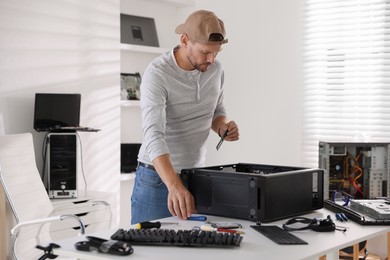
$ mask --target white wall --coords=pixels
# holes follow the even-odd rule
[[[217,58],[221,60],[225,69],[225,95],[226,105],[230,118],[238,123],[241,134],[239,142],[235,143],[225,142],[217,153],[215,147],[218,142],[218,137],[214,135],[210,137],[208,159],[210,165],[222,163],[248,162],[298,166],[301,162],[301,100],[302,92],[301,63],[303,0],[295,0],[285,1],[281,0],[239,1],[217,1],[197,0],[197,9],[208,9],[213,11],[222,18],[225,24],[229,41]]]
[[[81,93],[81,125],[102,129],[97,133],[81,133],[83,164],[89,190],[112,191],[119,190],[119,162],[120,158],[119,145],[120,128],[119,85],[120,58],[119,43],[119,0],[71,0],[67,1],[29,0],[0,0],[0,115],[2,115],[6,134],[29,132],[33,132],[38,168],[42,166],[41,148],[45,133],[37,133],[33,128],[34,97],[36,92],[71,93]],[[79,177],[79,189],[83,189],[84,185],[81,174]]]
[[[82,92],[81,124],[103,129],[98,133],[80,134],[83,141],[84,169],[87,175],[89,189],[104,190],[117,190],[119,170],[120,119],[119,94],[120,53],[119,48],[119,0],[97,0],[57,2],[42,0],[31,2],[27,0],[1,0],[0,16],[2,22],[0,44],[0,112],[3,116],[5,133],[34,132],[38,163],[41,166],[40,150],[44,134],[35,132],[32,128],[34,96],[35,92]],[[223,62],[226,74],[226,104],[230,117],[239,124],[241,131],[241,140],[235,143],[225,142],[218,153],[215,149],[218,138],[214,133],[210,138],[208,164],[247,162],[272,164],[295,165],[300,164],[301,128],[300,112],[302,85],[300,76],[302,32],[301,28],[302,0],[282,1],[226,1],[222,4],[218,1],[196,0],[196,8],[209,9],[217,13],[225,22],[229,41],[218,58]],[[180,42],[174,32],[174,27],[186,17],[185,9],[181,9],[181,14],[175,16],[176,21],[155,17],[161,46],[169,48]],[[148,8],[138,15],[148,16]],[[187,14],[192,10],[188,7]]]
[[[137,15],[155,18],[160,47],[171,48],[180,42],[174,30],[179,23],[183,22],[187,15],[195,9],[207,9],[215,12],[225,23],[229,41],[217,58],[221,60],[225,69],[225,101],[230,118],[239,124],[241,132],[240,142],[232,143],[225,142],[217,153],[215,147],[219,140],[217,134],[211,134],[209,139],[207,164],[212,165],[224,163],[249,162],[258,163],[288,165],[301,165],[301,98],[302,94],[301,61],[303,0],[284,1],[280,0],[242,1],[218,1],[196,0],[194,8],[180,8],[176,13],[172,13],[172,9],[156,2],[128,0],[121,2],[121,11],[133,15],[132,10],[137,9]],[[122,140],[132,142],[141,139],[141,132],[135,131],[133,127],[129,125],[130,121],[122,120],[126,122],[123,126]],[[139,70],[142,74],[145,64],[141,63],[135,68],[126,58],[121,60],[121,67],[131,73]],[[128,110],[122,112],[122,118],[133,118],[140,111]],[[140,126],[140,119],[131,123]],[[130,131],[134,132],[132,136],[126,133]],[[172,19],[165,19],[168,15]]]
[[[120,61],[119,46],[114,45],[119,41],[119,0],[106,1],[100,0],[57,2],[41,0],[35,2],[2,0],[0,11],[3,26],[1,30],[0,47],[0,111],[3,115],[6,133],[33,131],[38,155],[44,134],[37,133],[32,129],[33,107],[33,96],[35,92],[82,92],[82,124],[103,129],[97,134],[81,134],[83,141],[84,166],[88,176],[90,189],[113,190],[115,178],[110,178],[119,174],[120,110],[118,103]],[[225,22],[229,41],[218,58],[223,62],[226,74],[226,104],[230,117],[239,124],[241,131],[241,140],[235,143],[225,143],[217,153],[214,147],[218,141],[217,135],[210,136],[208,164],[244,162],[291,165],[300,164],[301,128],[300,112],[302,85],[300,76],[301,58],[301,34],[302,0],[284,1],[226,1],[222,4],[218,1],[196,0],[196,8],[210,9],[218,14]],[[173,31],[179,21],[172,22],[156,17],[158,33],[171,30],[172,38],[159,36],[162,47],[172,47],[179,41]]]
[[[2,0],[1,17],[3,26],[1,30],[2,36],[0,40],[0,111],[3,115],[6,133],[29,131],[34,133],[38,148],[44,135],[35,133],[32,128],[33,96],[34,92],[82,92],[82,111],[81,120],[83,124],[103,129],[99,134],[82,134],[86,141],[84,152],[87,171],[98,169],[116,174],[119,166],[104,159],[120,157],[113,146],[119,146],[119,123],[118,116],[120,112],[117,102],[119,63],[119,51],[114,44],[119,41],[119,0],[106,1],[100,0],[57,2],[40,0],[35,2]],[[217,153],[214,147],[218,141],[216,134],[210,137],[208,164],[247,162],[294,165],[301,163],[301,95],[302,91],[301,70],[301,54],[302,34],[301,21],[303,0],[279,1],[226,1],[222,4],[218,1],[196,0],[196,9],[203,8],[216,12],[225,22],[229,41],[218,58],[223,62],[226,74],[226,104],[230,117],[239,124],[241,131],[240,141],[236,143],[225,143]],[[179,43],[173,31],[179,21],[172,22],[156,16],[156,25],[159,33],[171,30],[172,38],[159,36],[161,46],[167,47]],[[101,188],[99,177],[93,186]],[[138,15],[148,16],[147,10]],[[112,151],[105,149],[108,143]]]

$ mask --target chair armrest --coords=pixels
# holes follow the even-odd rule
[[[92,204],[92,206],[103,205],[104,205],[107,210],[108,207],[109,211],[109,215],[110,213],[109,219],[109,223],[107,224],[109,224],[108,228],[111,228],[112,224],[112,215],[113,215],[111,206],[108,202],[104,201],[93,201]]]
[[[80,226],[80,232],[82,235],[85,234],[85,226],[82,220],[78,216],[70,214],[65,214],[63,215],[55,216],[27,221],[21,222],[14,226],[11,230],[11,237],[12,237],[14,241],[13,240],[12,250],[14,255],[16,259],[18,259],[17,254],[15,250],[17,242],[18,235],[21,228],[24,226],[39,224],[43,224],[56,221],[61,221],[65,219],[72,218],[78,221],[78,222]]]
[[[65,219],[70,218],[76,219],[79,223],[80,227],[80,232],[81,234],[85,234],[85,226],[81,219],[75,215],[67,214],[63,215],[44,218],[21,222],[16,225],[15,226],[15,227],[11,229],[11,235],[13,236],[17,236],[19,231],[22,226],[37,224],[52,222],[57,221],[61,221]]]

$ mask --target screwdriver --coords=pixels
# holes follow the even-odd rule
[[[157,229],[164,225],[178,225],[178,223],[176,222],[158,222],[160,221],[155,222],[145,221],[146,222],[141,222],[136,224],[135,228],[138,229],[148,229],[157,228]]]
[[[228,133],[228,129],[226,129],[226,130],[223,135],[222,137],[221,135],[221,138],[216,147],[216,148],[218,151],[221,146]]]

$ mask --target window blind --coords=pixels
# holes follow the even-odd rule
[[[310,167],[318,167],[318,141],[353,142],[368,142],[385,141],[390,142],[390,0],[305,0],[304,33],[304,87],[303,110],[303,138],[302,153],[303,163]]]

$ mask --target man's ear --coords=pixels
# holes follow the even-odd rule
[[[182,34],[181,37],[181,45],[186,46],[188,45],[190,40],[189,41],[188,35],[184,34]]]

